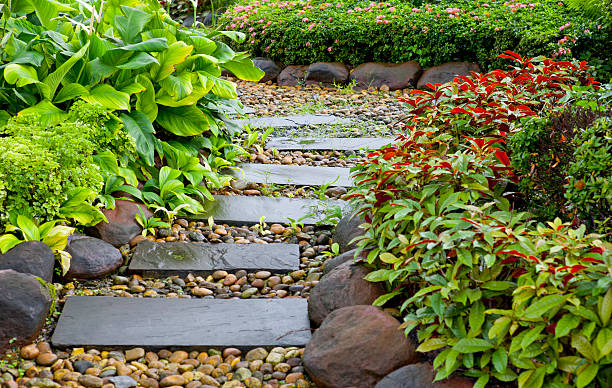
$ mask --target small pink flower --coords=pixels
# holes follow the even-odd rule
[[[310,20],[308,18],[304,17],[302,20],[302,22],[307,22]]]
[[[333,51],[332,50],[332,47],[328,47],[327,50],[329,52]]]
[[[331,21],[334,19],[331,17],[329,17],[328,20]]]
[[[310,42],[306,42],[305,46],[306,44],[306,47],[310,47],[311,45],[311,43]]]

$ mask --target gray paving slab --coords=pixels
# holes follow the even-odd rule
[[[129,268],[130,272],[141,273],[146,276],[162,276],[209,273],[218,270],[234,271],[243,269],[248,271],[265,270],[276,272],[286,272],[298,270],[300,261],[299,248],[298,244],[230,244],[222,243],[218,244],[204,243],[172,242],[160,243],[148,241],[143,241],[136,246]]]
[[[214,200],[204,203],[205,213],[203,218],[191,217],[195,219],[205,219],[211,215],[216,222],[235,224],[252,224],[259,223],[262,216],[265,216],[265,223],[287,223],[289,219],[300,220],[305,224],[314,224],[325,218],[325,209],[330,209],[338,206],[343,209],[348,206],[346,201],[340,200],[321,200],[297,198],[275,197],[237,196],[222,196],[216,195]]]
[[[394,142],[395,138],[308,138],[302,137],[298,138],[282,137],[277,137],[269,139],[266,144],[266,148],[270,149],[274,148],[280,151],[313,150],[326,150],[347,151],[370,150],[379,149]]]
[[[304,114],[302,115],[284,116],[262,117],[256,117],[244,119],[234,120],[235,124],[242,126],[250,125],[249,126],[254,129],[263,128],[295,128],[310,125],[324,125],[345,124],[349,124],[354,121],[351,119],[338,117],[333,115],[323,114]]]
[[[239,171],[233,169],[226,171],[239,179],[252,183],[282,184],[286,185],[307,186],[314,185],[318,186],[328,184],[335,186],[342,186],[349,187],[353,185],[352,179],[350,177],[350,168],[336,167],[324,167],[310,166],[288,165],[247,163],[242,163],[237,165]]]
[[[127,348],[136,346],[155,349],[176,347],[192,349],[204,349],[212,347],[234,347],[245,349],[262,346],[304,346],[311,337],[306,298],[227,300],[207,299],[135,298],[91,296],[72,296],[67,299],[51,340],[53,345],[61,348],[74,347],[114,347]]]

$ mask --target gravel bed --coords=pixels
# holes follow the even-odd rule
[[[344,167],[348,168],[353,167],[365,161],[363,153],[344,153],[337,151],[323,151],[319,152],[297,151],[278,151],[269,149],[262,152],[252,153],[247,160],[252,163],[271,164],[296,165],[326,167]]]
[[[275,84],[260,84],[228,78],[237,82],[237,89],[240,94],[239,98],[244,105],[257,109],[252,115],[263,116],[289,115],[310,113],[331,114],[344,117],[354,117],[361,121],[377,123],[390,127],[405,114],[405,110],[399,98],[408,97],[409,90],[389,92],[370,90],[355,91],[345,88],[340,89],[334,88],[324,89],[314,85],[308,86],[280,87]]]
[[[305,375],[301,357],[304,349],[295,347],[258,348],[243,352],[237,348],[210,349],[203,351],[168,350],[163,349],[156,352],[138,348],[124,350],[106,350],[75,348],[64,351],[52,348],[48,342],[39,343],[25,346],[13,353],[6,354],[0,367],[0,385],[10,388],[26,387],[55,388],[63,387],[110,388],[129,388],[138,386],[147,388],[172,387],[199,388],[221,387],[230,388],[236,387],[263,388],[302,388],[315,387]]]

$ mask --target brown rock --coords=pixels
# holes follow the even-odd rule
[[[134,348],[125,351],[125,356],[127,361],[133,361],[145,356],[145,352],[143,348]]]
[[[280,86],[296,86],[305,82],[306,73],[308,66],[298,65],[291,65],[293,66],[288,66],[281,71],[277,78],[277,84]]]
[[[433,382],[435,375],[432,365],[428,363],[419,363],[402,367],[394,371],[386,376],[376,384],[375,388],[473,388],[473,382],[465,377],[452,377],[441,381]]]
[[[160,382],[160,386],[166,388],[164,387],[177,386],[181,386],[185,384],[186,382],[185,378],[181,375],[170,375],[172,376],[167,376],[163,378]]]
[[[398,368],[416,361],[417,357],[414,345],[405,337],[398,321],[378,307],[362,305],[342,308],[330,313],[321,326],[314,334],[304,350],[303,359],[304,366],[309,375],[319,388],[345,387],[370,388],[386,375]]]
[[[270,81],[274,81],[280,73],[282,69],[282,65],[268,58],[256,57],[252,59],[254,65],[264,72],[265,74],[262,79],[259,80],[260,83],[264,83]]]
[[[67,279],[76,279],[83,280],[99,278],[109,274],[123,264],[123,258],[120,251],[110,244],[100,239],[92,237],[81,237],[79,238],[70,240],[66,250],[72,256],[69,270],[65,277]]]
[[[48,282],[52,281],[55,259],[54,252],[45,244],[39,241],[25,241],[12,248],[4,254],[0,254],[0,270],[11,269],[22,273],[31,274],[39,277]]]
[[[436,84],[443,84],[452,81],[457,76],[469,76],[471,71],[479,72],[480,68],[477,64],[466,62],[451,62],[445,64],[429,68],[423,72],[417,84],[417,89],[427,89],[427,83]]]
[[[135,237],[142,232],[142,229],[136,221],[134,216],[138,213],[138,205],[148,218],[152,215],[145,205],[125,200],[116,199],[115,202],[115,210],[104,209],[103,211],[109,223],[101,222],[89,230],[95,236],[115,246],[119,246],[130,242]]]
[[[311,292],[308,303],[308,309],[310,318],[316,325],[320,325],[328,314],[337,309],[348,306],[372,304],[376,298],[386,293],[385,289],[381,283],[373,283],[362,279],[371,271],[361,265],[348,263],[339,266],[323,277],[319,283]]]
[[[81,375],[78,380],[79,384],[80,384],[88,388],[97,388],[102,387],[103,383],[103,379],[100,378],[95,376],[87,375]]]
[[[382,89],[385,85],[387,90],[395,90],[416,87],[418,77],[422,69],[417,62],[411,61],[403,63],[365,63],[358,66],[351,72],[349,78],[356,81],[356,87],[363,88],[373,87]]]
[[[35,338],[45,322],[51,303],[50,295],[47,289],[33,276],[10,270],[0,270],[0,354],[7,350],[11,344],[17,346],[30,343]]]
[[[306,84],[317,84],[321,83],[325,85],[340,84],[344,84],[348,81],[349,73],[347,67],[343,64],[339,62],[329,63],[331,62],[317,62],[309,66],[306,73]]]
[[[158,388],[159,386],[159,384],[157,380],[152,378],[147,377],[139,379],[139,383],[140,385],[147,388]]]
[[[270,227],[270,231],[275,234],[282,234],[284,233],[286,228],[283,226],[279,224],[272,224]]]
[[[40,365],[45,366],[49,366],[53,364],[54,362],[58,360],[58,356],[57,355],[53,353],[48,352],[46,353],[40,353],[36,358],[36,362]]]
[[[188,359],[189,355],[186,351],[178,350],[180,351],[176,351],[169,357],[169,361],[175,363],[179,363],[179,364],[185,360]]]
[[[38,348],[35,344],[31,344],[25,346],[20,349],[20,356],[25,359],[29,360],[34,359],[40,354],[40,352]]]

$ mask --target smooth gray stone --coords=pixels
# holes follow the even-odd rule
[[[295,128],[310,125],[350,124],[353,120],[345,118],[341,118],[333,115],[323,114],[305,114],[303,115],[299,115],[280,117],[259,117],[235,120],[235,124],[242,126],[249,125],[251,129],[264,128]]]
[[[347,206],[347,202],[340,200],[322,200],[295,198],[277,197],[226,196],[215,195],[215,201],[206,202],[204,206],[206,214],[202,219],[212,216],[216,223],[240,224],[244,223],[249,224],[259,223],[262,216],[265,216],[265,223],[285,223],[292,219],[307,224],[314,224],[325,218],[325,210],[337,206],[343,209]],[[197,215],[191,219],[198,219]]]
[[[67,300],[51,340],[54,346],[62,348],[90,346],[95,347],[118,347],[125,348],[136,347],[157,348],[174,347],[194,349],[205,349],[211,347],[235,347],[245,349],[263,346],[304,346],[310,339],[311,335],[307,309],[307,302],[304,298],[228,300],[212,299],[131,298],[90,296],[71,296]]]
[[[148,241],[143,241],[136,246],[129,268],[130,271],[142,273],[146,276],[160,276],[181,275],[189,273],[210,273],[216,270],[234,271],[243,269],[248,271],[265,270],[276,272],[287,272],[299,269],[299,246],[295,244],[225,244],[174,242],[159,243]]]
[[[269,140],[266,144],[266,149],[276,149],[280,151],[311,150],[327,150],[346,151],[369,150],[379,149],[394,142],[394,138],[302,138],[276,137]]]
[[[236,165],[241,171],[231,170],[226,171],[239,179],[252,183],[280,184],[301,186],[308,185],[321,185],[330,184],[334,186],[342,186],[349,187],[353,185],[352,179],[350,177],[350,168],[336,167],[326,167],[287,165],[268,164],[243,163]]]

